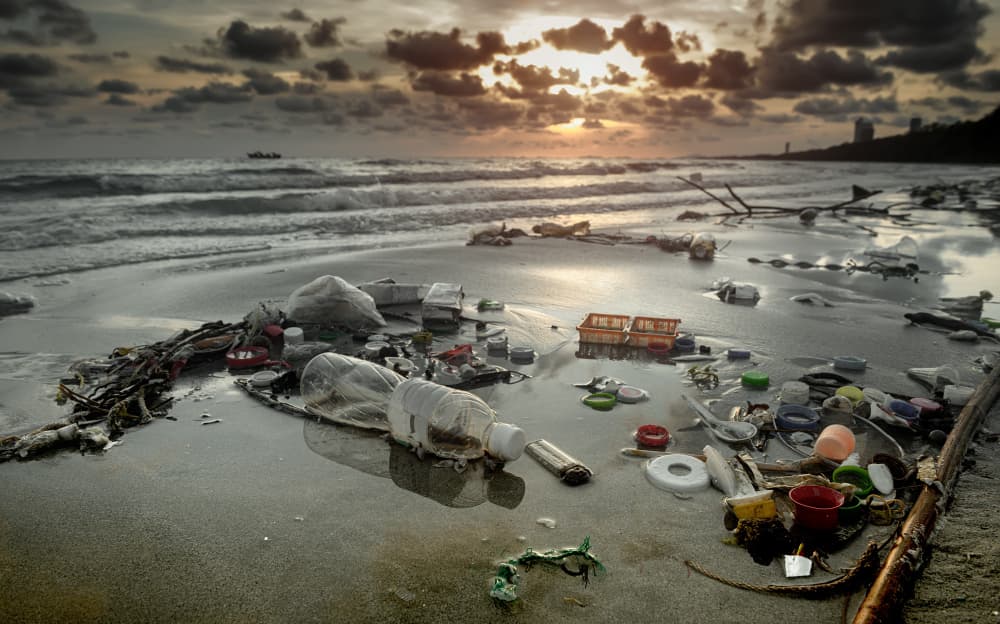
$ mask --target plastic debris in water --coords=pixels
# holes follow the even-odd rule
[[[604,572],[605,568],[596,557],[589,552],[590,546],[589,536],[587,536],[578,548],[553,549],[538,553],[529,548],[520,556],[500,563],[490,591],[490,596],[499,601],[510,602],[517,600],[517,586],[520,580],[517,570],[518,565],[532,566],[536,564],[545,564],[557,567],[570,576],[581,576],[585,586],[588,584],[591,571],[595,573]]]
[[[556,528],[557,524],[556,520],[551,518],[545,517],[541,517],[536,520],[536,523],[550,529]]]

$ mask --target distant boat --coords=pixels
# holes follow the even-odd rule
[[[282,157],[280,153],[274,152],[267,152],[256,151],[252,152],[248,152],[247,155],[248,158],[257,159],[276,159]]]

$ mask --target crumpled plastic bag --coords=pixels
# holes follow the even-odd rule
[[[290,296],[287,311],[288,318],[301,323],[313,323],[326,326],[339,325],[354,329],[385,326],[386,322],[377,309],[372,297],[339,277],[326,274],[295,290]]]

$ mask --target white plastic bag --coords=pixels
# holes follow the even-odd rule
[[[318,278],[294,291],[290,296],[287,312],[288,318],[301,323],[314,323],[322,325],[340,325],[355,329],[376,326],[385,326],[386,322],[378,311],[372,297],[337,276],[327,275]]]

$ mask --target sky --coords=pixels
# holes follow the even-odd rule
[[[980,118],[1000,103],[1000,0],[417,0],[299,0],[0,0],[0,158],[119,157],[238,157],[255,150],[279,152],[288,157],[664,157],[768,153],[824,147],[850,141],[857,117],[873,120],[876,138],[907,132],[911,117],[942,124]]]

